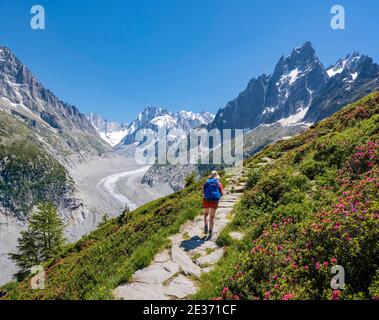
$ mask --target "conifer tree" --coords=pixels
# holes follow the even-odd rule
[[[29,219],[28,229],[21,232],[21,236],[18,240],[18,252],[10,255],[11,259],[16,263],[19,268],[18,276],[28,273],[30,268],[43,262],[52,257],[64,243],[64,225],[52,203],[41,203],[31,215]]]

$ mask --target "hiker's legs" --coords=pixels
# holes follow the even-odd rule
[[[204,226],[208,226],[208,219],[210,208],[204,208]]]
[[[213,231],[214,223],[214,217],[215,219],[216,211],[218,209],[210,208],[209,211],[209,230],[212,231]]]

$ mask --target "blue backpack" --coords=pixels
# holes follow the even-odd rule
[[[212,178],[211,178],[207,180],[204,186],[204,196],[207,201],[219,201],[221,197],[221,193],[220,192],[218,179]]]

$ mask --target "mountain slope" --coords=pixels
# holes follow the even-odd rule
[[[354,276],[362,285],[361,289],[352,285],[347,291],[346,298],[352,298],[348,295],[363,291],[363,298],[368,298],[368,287],[371,291],[379,289],[373,281],[378,265],[378,243],[372,240],[378,238],[377,186],[378,177],[378,145],[368,143],[379,138],[379,93],[375,93],[341,111],[295,138],[277,143],[268,147],[256,156],[247,160],[245,170],[248,188],[241,202],[236,208],[234,221],[217,242],[227,247],[226,254],[214,271],[202,277],[198,298],[210,298],[219,295],[223,287],[229,287],[221,293],[221,298],[263,298],[267,289],[272,290],[272,298],[312,298],[327,297],[331,294],[329,272],[320,271],[319,278],[326,291],[319,289],[317,281],[315,289],[305,273],[293,267],[292,261],[301,267],[306,261],[312,269],[311,278],[317,276],[316,261],[324,262],[336,257],[345,267],[350,280]],[[164,245],[168,236],[176,232],[186,219],[195,217],[201,210],[201,182],[190,186],[170,196],[150,203],[132,212],[126,212],[119,218],[105,222],[95,231],[67,249],[65,253],[45,265],[48,277],[46,290],[30,290],[28,280],[4,287],[5,299],[87,299],[110,298],[111,289],[128,280],[135,270],[146,267],[153,257]],[[357,211],[359,215],[354,215],[346,222],[346,216],[334,213],[326,229],[318,236],[318,232],[310,234],[317,243],[317,250],[309,250],[302,241],[309,235],[307,226],[313,226],[314,221],[325,218],[317,213],[329,210],[345,190],[336,179],[342,172],[346,173],[354,186],[362,180],[370,186],[363,185],[368,202],[362,202]],[[275,276],[272,270],[281,275],[291,275],[280,283],[280,289],[271,289],[275,284],[270,279]],[[234,242],[228,234],[234,229],[247,234],[242,242]],[[281,245],[286,248],[283,254],[268,254]],[[344,251],[344,238],[346,229],[349,233],[348,250]],[[341,231],[334,236],[334,222],[340,220]],[[272,233],[279,228],[284,220],[286,228],[285,233]],[[368,145],[355,158],[354,151],[360,145]],[[356,223],[362,215],[367,218],[359,222],[366,227],[357,229]],[[306,260],[298,261],[295,253]],[[303,287],[304,283],[311,283],[312,287]],[[357,248],[354,243],[363,243]],[[286,256],[296,260],[285,260]],[[352,258],[355,251],[357,259]],[[311,256],[302,256],[308,252]]]
[[[200,285],[201,289],[196,298],[288,300],[293,299],[317,300],[322,299],[377,299],[379,292],[379,246],[377,240],[379,236],[379,213],[378,209],[379,177],[379,91],[347,107],[294,138],[271,145],[245,162],[245,178],[248,188],[235,210],[234,220],[219,239],[219,244],[226,246],[228,254],[210,275],[204,276]],[[346,276],[346,290],[333,290],[330,285],[332,265],[339,265],[344,268]],[[243,241],[235,241],[228,234],[235,230],[244,235]]]
[[[76,239],[91,227],[92,220],[74,181],[67,172],[79,162],[104,155],[112,149],[102,140],[90,122],[76,108],[61,101],[50,91],[44,88],[42,84],[33,76],[31,72],[10,50],[4,47],[0,47],[0,224],[0,264],[2,271],[0,275],[0,283],[11,280],[11,275],[16,269],[6,255],[15,250],[19,233],[27,224],[27,220],[32,208],[40,202],[51,201],[57,208],[66,225],[67,236],[69,240]]]
[[[148,265],[153,258],[168,242],[168,236],[177,233],[181,225],[189,219],[194,219],[201,211],[201,186],[199,182],[177,193],[142,206],[134,211],[125,213],[116,219],[109,220],[100,225],[96,230],[73,245],[67,247],[63,254],[45,264],[48,276],[46,290],[40,291],[30,289],[28,279],[20,283],[12,283],[13,289],[8,286],[8,294],[4,299],[98,299],[111,298],[113,289],[128,280],[135,271]]]
[[[25,219],[32,206],[37,204],[41,201],[45,201],[49,200],[55,203],[60,203],[68,193],[73,191],[74,185],[65,168],[43,149],[43,145],[29,128],[24,124],[4,112],[0,111],[0,186],[1,193],[0,198],[0,203],[6,212],[15,212],[21,219]]]
[[[19,233],[27,223],[27,219],[33,207],[41,202],[50,201],[57,207],[69,230],[75,225],[81,225],[83,220],[87,213],[74,182],[69,175],[64,166],[52,157],[45,149],[44,143],[40,141],[38,136],[25,124],[5,112],[0,111],[0,241],[0,264],[1,268],[0,283],[4,283],[10,280],[16,269],[12,261],[8,259],[7,253],[15,250]]]
[[[67,162],[70,155],[81,157],[94,156],[105,153],[110,150],[106,143],[100,138],[95,129],[84,114],[80,113],[76,108],[61,101],[50,91],[44,88],[42,84],[34,77],[29,69],[6,47],[0,47],[0,109],[9,113],[14,117],[22,121],[32,129],[46,145],[47,149],[63,162]]]

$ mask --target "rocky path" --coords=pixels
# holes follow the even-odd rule
[[[214,233],[212,239],[206,239],[203,234],[203,215],[198,216],[194,221],[189,221],[183,225],[179,233],[171,237],[172,244],[170,248],[163,251],[157,255],[150,266],[136,272],[133,277],[132,282],[118,287],[114,291],[115,299],[124,300],[155,300],[186,299],[197,292],[196,281],[202,274],[211,271],[213,267],[224,254],[224,249],[217,246],[216,241],[221,231],[230,221],[232,217],[232,209],[241,196],[246,184],[239,182],[240,174],[232,173],[229,177],[229,182],[224,196],[220,202],[215,221]],[[233,233],[232,237],[238,238],[243,235]]]

